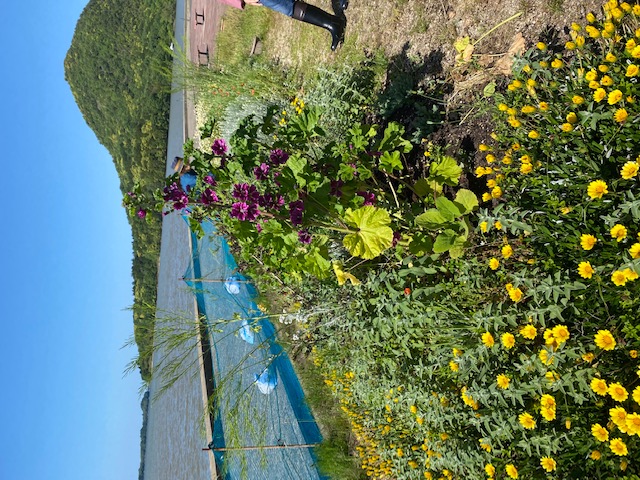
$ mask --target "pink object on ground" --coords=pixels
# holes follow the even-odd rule
[[[244,7],[244,1],[242,0],[220,0],[222,4],[223,3],[226,4],[235,8],[243,9]]]

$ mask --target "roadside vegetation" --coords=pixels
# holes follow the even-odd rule
[[[638,478],[640,453],[640,336],[638,324],[640,257],[640,170],[638,82],[640,75],[640,6],[612,1],[552,35],[506,42],[514,48],[504,64],[483,65],[477,52],[481,36],[452,38],[441,46],[442,58],[452,58],[448,69],[426,73],[415,58],[359,48],[355,37],[336,58],[302,74],[295,61],[286,63],[268,48],[274,20],[264,19],[266,53],[248,57],[249,37],[233,44],[220,35],[219,58],[234,59],[212,72],[196,73],[203,138],[188,142],[184,149],[199,177],[195,188],[185,193],[171,176],[153,194],[137,185],[124,199],[132,217],[190,207],[192,227],[197,231],[201,219],[212,219],[229,240],[239,264],[256,282],[277,323],[282,310],[297,318],[280,332],[304,374],[311,398],[331,394],[337,414],[321,413],[331,444],[322,447],[329,456],[342,451],[345,471],[331,473],[337,478],[416,479],[443,478]],[[243,15],[253,23],[264,11],[248,9]],[[359,467],[350,466],[349,454],[358,458]]]
[[[165,173],[169,104],[170,80],[161,73],[162,67],[172,61],[168,48],[172,39],[175,2],[166,0],[148,0],[133,3],[119,0],[91,0],[82,12],[64,62],[65,76],[84,119],[111,155],[120,179],[122,193],[130,191],[135,183],[152,188],[163,181]],[[134,304],[132,308],[135,338],[141,353],[138,366],[143,380],[149,380],[151,376],[151,358],[143,353],[152,351],[154,319],[147,307],[156,305],[157,266],[160,242],[161,224],[160,215],[150,215],[146,223],[130,217],[133,241],[133,257],[132,268]]]

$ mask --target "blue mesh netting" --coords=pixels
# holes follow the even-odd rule
[[[199,240],[193,235],[193,262],[185,273],[185,281],[195,292],[200,313],[206,316],[211,342],[216,404],[212,447],[228,449],[215,452],[216,462],[226,479],[248,478],[252,480],[293,479],[309,480],[320,479],[312,449],[298,446],[319,443],[322,436],[309,409],[305,403],[303,392],[288,356],[277,342],[274,327],[260,311],[255,303],[257,292],[248,279],[238,272],[236,263],[225,240],[216,234],[212,223],[204,223],[205,236]]]

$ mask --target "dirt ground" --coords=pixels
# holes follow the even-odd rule
[[[402,54],[414,59],[431,57],[436,52],[440,52],[444,69],[454,67],[456,51],[453,47],[456,38],[469,36],[473,42],[501,22],[520,12],[519,17],[502,26],[487,36],[477,45],[474,53],[497,54],[507,52],[517,34],[521,34],[528,45],[534,44],[549,31],[555,30],[560,32],[574,21],[582,21],[589,11],[600,12],[603,2],[599,0],[439,0],[394,0],[351,0],[346,13],[348,21],[347,42],[354,41],[356,46],[365,50],[381,48],[391,57]],[[300,61],[300,55],[295,55],[294,43],[300,34],[301,24],[283,16],[278,17],[269,41],[276,42],[279,60],[284,64],[293,65]],[[325,45],[319,45],[317,53],[314,46],[309,47],[318,61],[325,61],[333,55]],[[326,0],[312,0],[308,1],[330,11],[330,3]]]
[[[501,82],[510,70],[513,52],[520,53],[541,41],[563,45],[568,39],[569,26],[574,22],[584,23],[586,14],[591,11],[600,13],[604,0],[386,0],[351,0],[346,13],[348,23],[344,50],[351,48],[368,52],[382,48],[387,58],[418,73],[424,83],[434,78],[445,82],[447,89],[444,98],[449,111],[463,112],[452,118],[429,139],[442,146],[446,146],[449,154],[469,156],[467,160],[472,165],[482,160],[476,145],[487,140],[493,126],[487,117],[472,115],[465,116],[464,109],[469,110],[473,97],[492,81]],[[277,14],[276,23],[266,40],[270,45],[269,50],[278,62],[293,68],[309,62],[320,64],[344,61],[345,52],[332,53],[329,48],[329,37],[327,32],[316,33],[314,28]],[[456,60],[456,40],[467,36],[474,45],[472,61],[464,65]],[[308,0],[324,9],[331,11],[329,0]],[[516,18],[503,22],[519,14]]]

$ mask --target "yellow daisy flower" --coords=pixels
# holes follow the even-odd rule
[[[590,234],[582,234],[580,238],[580,244],[583,250],[589,250],[593,249],[593,248],[597,242],[597,238],[594,236]]]
[[[616,401],[621,402],[625,401],[628,397],[628,393],[626,389],[618,382],[614,382],[609,385],[608,390],[609,395]]]
[[[606,428],[601,426],[601,425],[597,423],[593,425],[592,424],[591,430],[592,434],[599,442],[603,442],[607,441],[609,437],[609,433],[607,429]]]
[[[590,385],[591,389],[597,394],[601,396],[606,396],[606,395],[608,391],[608,387],[606,381],[602,379],[594,377],[591,382]]]
[[[640,164],[636,161],[633,162],[629,161],[624,164],[620,172],[621,177],[626,180],[628,180],[638,175],[640,168]]]
[[[520,329],[520,330],[519,334],[525,338],[531,340],[535,339],[535,338],[537,334],[537,330],[533,325],[529,324],[524,326]]]
[[[618,243],[619,242],[623,240],[627,237],[628,232],[626,227],[620,224],[616,224],[610,229],[610,233],[611,237],[616,239]]]
[[[583,278],[588,279],[592,278],[592,277],[595,272],[594,268],[591,265],[589,261],[584,261],[579,263],[578,268],[577,270],[579,275]]]
[[[604,195],[608,193],[608,189],[607,185],[604,181],[600,180],[596,180],[591,182],[588,186],[587,191],[588,196],[592,199],[601,199]]]
[[[614,349],[616,345],[616,342],[613,336],[609,330],[599,330],[594,337],[594,341],[597,347],[607,351],[610,351]]]

